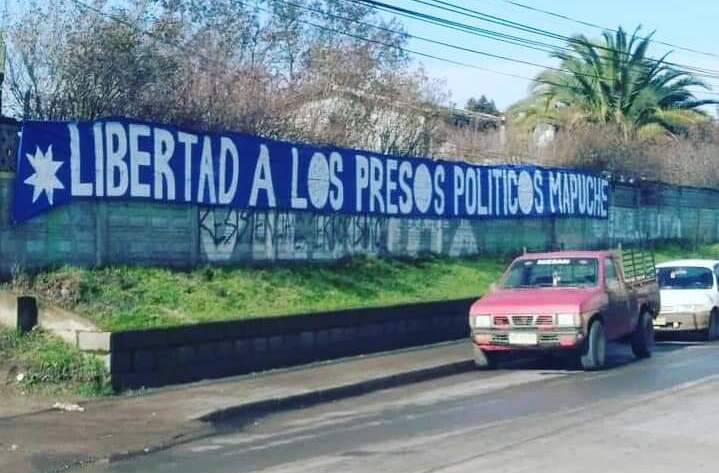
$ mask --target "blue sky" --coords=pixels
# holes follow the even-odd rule
[[[620,25],[632,31],[640,23],[646,33],[656,30],[655,39],[719,55],[719,0],[604,0],[600,1],[544,0],[516,0],[521,3],[593,23],[614,28]],[[495,100],[499,107],[503,108],[526,96],[530,81],[453,65],[430,59],[420,59],[430,76],[444,79],[452,94],[452,100],[461,107],[469,97],[484,94]],[[451,3],[567,36],[576,33],[583,33],[589,36],[599,36],[599,30],[514,6],[503,0],[446,0]],[[545,53],[474,36],[411,20],[402,19],[408,32],[471,48],[547,65],[554,63]],[[504,72],[530,77],[534,77],[540,68],[475,55],[413,40],[410,47],[436,55]],[[410,0],[384,0],[391,4],[442,16],[473,25],[527,37],[531,35],[429,7]],[[716,70],[716,78],[707,80],[714,84],[714,92],[719,93],[719,58],[676,50],[669,58],[673,62]],[[672,48],[654,43],[651,55],[659,56]],[[697,94],[702,97],[719,99],[719,95]]]

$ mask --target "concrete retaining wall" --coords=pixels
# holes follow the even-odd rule
[[[280,261],[330,261],[353,255],[412,256],[429,253],[457,256],[482,253],[516,253],[524,247],[530,249],[603,247],[643,240],[683,239],[703,242],[719,240],[719,191],[678,187],[652,183],[637,185],[613,183],[608,220],[565,218],[534,218],[494,220],[420,219],[316,214],[308,212],[237,210],[136,202],[131,203],[86,201],[58,208],[17,226],[9,224],[14,174],[0,172],[0,277],[8,277],[16,270],[31,270],[62,264],[93,266],[112,264],[148,264],[183,268],[207,264],[265,264]],[[0,121],[0,169],[11,170],[15,167],[8,157],[16,154],[18,124]]]
[[[175,328],[113,333],[110,337],[110,368],[114,389],[121,390],[146,386],[159,386],[234,375],[331,359],[463,338],[468,334],[467,314],[474,299],[460,300],[389,307],[351,310],[314,314],[212,323]]]

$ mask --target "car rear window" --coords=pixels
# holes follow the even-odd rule
[[[707,268],[697,267],[666,267],[657,269],[658,282],[661,289],[709,289],[713,287],[713,275],[711,270]]]
[[[596,286],[598,278],[597,274],[598,260],[594,258],[554,258],[552,259],[523,259],[515,262],[509,270],[502,284],[506,288],[541,287],[585,287]]]

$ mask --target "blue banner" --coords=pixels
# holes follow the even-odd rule
[[[584,172],[528,166],[481,166],[458,162],[380,155],[366,151],[286,142],[235,133],[199,133],[171,126],[120,119],[109,119],[93,122],[24,122],[20,141],[12,220],[22,222],[53,207],[81,199],[114,200],[148,200],[168,203],[265,209],[299,210],[392,216],[439,218],[495,218],[561,216],[607,218],[609,186],[606,179]]]

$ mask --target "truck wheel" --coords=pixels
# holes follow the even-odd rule
[[[493,369],[496,365],[496,361],[495,357],[479,348],[475,346],[474,349],[474,355],[473,360],[476,368],[484,370]]]
[[[653,320],[649,312],[644,311],[640,316],[636,327],[631,336],[631,347],[634,354],[637,358],[645,358],[650,357],[653,349],[655,340],[654,333]]]
[[[711,313],[708,327],[706,331],[706,340],[711,341],[719,338],[719,314],[715,308]]]
[[[605,364],[606,350],[606,338],[601,320],[596,320],[590,325],[589,333],[580,356],[580,361],[581,365],[584,370],[599,370],[603,368]]]

